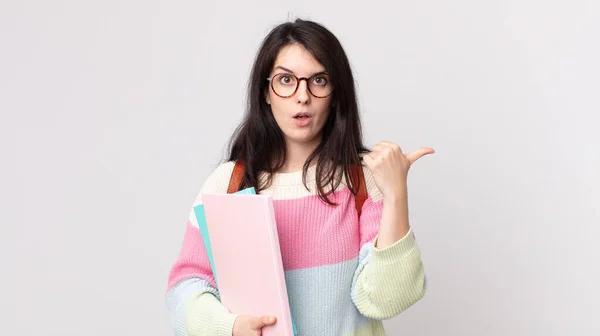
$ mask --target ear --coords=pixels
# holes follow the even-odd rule
[[[264,94],[266,102],[269,105],[271,105],[270,92],[269,88],[267,86],[267,89],[265,91],[265,96]]]

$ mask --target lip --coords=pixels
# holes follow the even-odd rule
[[[313,117],[312,116],[309,112],[304,111],[300,111],[302,112],[299,112],[295,114],[294,114],[293,118],[295,118],[299,116],[300,115],[305,115],[309,118]]]
[[[303,112],[299,112],[294,115],[293,122],[297,127],[303,127],[301,128],[308,127],[312,122],[312,117],[309,113]],[[308,117],[302,118],[295,118],[299,115],[303,115],[302,114],[306,115]]]

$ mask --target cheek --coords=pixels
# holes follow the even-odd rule
[[[330,101],[326,101],[328,102],[322,102],[322,103],[318,105],[319,114],[325,118],[326,118],[331,111],[332,108],[331,105]]]
[[[273,97],[272,95],[271,104],[271,108],[274,115],[284,115],[288,113],[294,109],[294,106],[288,102],[288,101],[278,97]]]

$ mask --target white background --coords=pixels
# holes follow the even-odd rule
[[[593,0],[552,1],[522,0],[518,1],[432,0],[393,3],[304,1],[211,2],[178,0],[18,1],[1,0],[0,5],[0,197],[0,335],[172,335],[164,299],[168,272],[179,251],[189,211],[202,183],[221,158],[227,141],[242,115],[249,69],[261,40],[274,25],[295,17],[315,20],[327,26],[343,43],[355,71],[367,145],[383,140],[396,141],[406,152],[422,146],[434,147],[438,153],[419,160],[409,172],[410,218],[421,248],[430,285],[426,297],[403,314],[385,322],[389,335],[514,335],[600,335],[599,302],[600,166],[600,2]]]

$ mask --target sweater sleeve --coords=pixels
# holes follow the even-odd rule
[[[426,279],[419,249],[412,229],[402,238],[390,246],[382,249],[377,248],[377,235],[380,223],[383,206],[382,196],[376,185],[369,169],[364,166],[365,180],[367,185],[368,197],[363,206],[362,214],[359,220],[361,249],[359,255],[359,263],[354,275],[351,294],[353,302],[361,313],[367,317],[380,320],[391,318],[399,314],[410,307],[424,296],[426,289]]]
[[[227,162],[218,166],[205,181],[191,209],[187,223],[182,245],[178,256],[169,273],[166,296],[166,301],[172,326],[176,336],[231,336],[236,314],[232,314],[219,302],[219,295],[202,238],[194,212],[193,207],[202,204],[201,193],[226,193],[234,162]]]

